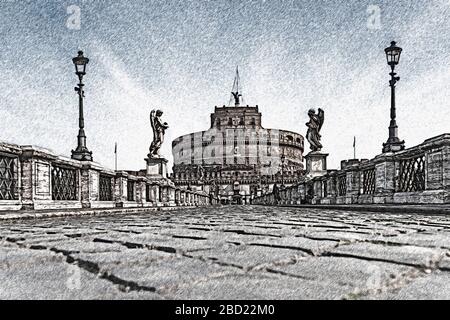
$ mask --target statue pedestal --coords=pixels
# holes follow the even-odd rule
[[[147,165],[146,168],[146,176],[150,178],[157,178],[155,179],[167,178],[167,164],[168,160],[164,158],[146,158],[145,160]]]
[[[305,156],[306,162],[306,172],[307,176],[311,178],[324,175],[327,173],[327,164],[326,159],[328,155],[329,154],[318,152],[320,151],[312,151]]]

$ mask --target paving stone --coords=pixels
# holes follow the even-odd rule
[[[122,246],[118,244],[112,243],[108,243],[89,241],[82,241],[75,239],[65,239],[57,242],[53,241],[47,241],[43,240],[39,241],[35,241],[26,245],[30,248],[37,248],[41,247],[45,248],[49,250],[52,249],[61,251],[78,252],[110,252],[119,251],[123,250]]]
[[[446,255],[439,263],[439,267],[443,269],[443,270],[450,271],[450,250],[448,251],[447,251]]]
[[[450,300],[450,272],[441,272],[437,271],[425,277],[421,277],[415,280],[394,292],[385,293],[374,297],[378,299],[401,300],[399,299],[408,300]]]
[[[175,298],[198,299],[392,299],[448,297],[450,261],[450,218],[445,216],[431,216],[393,213],[349,212],[337,210],[248,206],[228,206],[221,207],[121,215],[66,217],[46,219],[0,221],[0,299],[34,298],[41,299],[160,299]],[[75,290],[68,288],[67,281],[73,271],[78,269],[82,279],[80,288]]]
[[[358,290],[373,290],[385,287],[395,275],[414,270],[414,268],[388,263],[348,258],[326,257],[306,257],[297,261],[297,263],[273,267],[272,270],[326,283],[333,282],[341,285],[345,285]]]
[[[45,250],[41,250],[19,249],[15,248],[7,253],[6,258],[1,265],[0,272],[0,299],[161,299],[161,296],[153,292],[135,291],[129,292],[121,291],[118,286],[104,279],[100,279],[96,275],[82,269],[76,265],[67,263],[65,257]]]
[[[349,288],[331,283],[322,283],[318,282],[279,276],[271,274],[238,274],[236,275],[226,275],[209,279],[208,281],[198,282],[194,284],[185,284],[170,292],[167,296],[174,299],[213,299],[246,300],[269,299],[273,300],[284,299],[288,300],[297,299],[339,299],[347,293]]]
[[[432,234],[417,233],[401,234],[394,238],[386,239],[376,238],[373,240],[384,240],[390,242],[403,244],[408,245],[422,246],[426,247],[437,248],[450,249],[450,233],[448,234],[441,232],[436,232]]]
[[[261,265],[267,265],[292,262],[301,257],[306,256],[306,254],[297,250],[278,248],[274,248],[262,246],[246,245],[240,245],[225,244],[222,247],[190,253],[190,255],[197,257],[202,257],[205,259],[213,259],[218,262],[226,264],[232,264],[241,266],[247,269]]]
[[[438,261],[444,252],[443,250],[419,247],[407,245],[399,246],[365,243],[357,243],[349,245],[340,246],[330,251],[331,255],[335,255],[351,257],[360,257],[361,259],[372,260],[380,260],[395,263],[411,265],[421,267],[427,267],[434,261]]]
[[[220,275],[241,272],[238,268],[223,266],[212,261],[205,261],[195,258],[190,258],[172,254],[150,250],[134,249],[125,253],[103,254],[77,254],[76,257],[97,264],[103,272],[107,272],[124,279],[131,280],[141,285],[155,287],[159,290],[166,290],[184,283],[192,282],[192,283]]]

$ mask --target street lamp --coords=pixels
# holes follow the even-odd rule
[[[85,161],[92,161],[92,152],[87,149],[86,144],[86,136],[84,130],[83,100],[84,96],[84,92],[83,88],[84,84],[82,82],[83,77],[86,73],[86,66],[90,60],[83,56],[83,51],[78,51],[78,56],[72,59],[75,66],[75,72],[79,79],[79,82],[75,90],[78,94],[79,98],[79,132],[77,138],[77,142],[78,142],[76,150],[72,150],[72,154],[71,158],[76,160]]]
[[[400,80],[400,77],[396,77],[396,73],[394,71],[395,67],[399,62],[400,57],[402,50],[402,48],[396,46],[396,42],[392,40],[390,47],[386,48],[385,51],[387,60],[387,64],[392,68],[390,73],[392,79],[388,82],[391,88],[391,103],[390,116],[391,118],[389,128],[389,137],[386,143],[383,143],[383,153],[388,152],[394,152],[402,150],[405,148],[404,141],[398,138],[398,127],[396,123],[395,91],[395,86],[396,82]]]
[[[281,157],[281,161],[282,165],[281,164],[282,176],[282,188],[284,188],[284,171],[285,155],[283,150],[283,153]]]

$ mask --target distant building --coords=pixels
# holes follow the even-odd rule
[[[172,150],[174,162],[172,178],[176,186],[197,190],[201,190],[219,197],[222,203],[249,203],[254,196],[272,190],[274,184],[288,186],[298,181],[303,175],[303,162],[304,140],[303,136],[294,132],[283,130],[263,128],[261,124],[261,114],[256,106],[241,106],[242,98],[239,89],[239,76],[237,72],[233,90],[234,106],[215,107],[214,113],[211,114],[211,124],[208,130],[184,135],[177,138],[172,142]]]

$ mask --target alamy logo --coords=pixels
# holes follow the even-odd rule
[[[366,11],[369,16],[368,15],[367,22],[367,28],[373,30],[377,30],[381,29],[381,10],[379,6],[377,5],[369,5]]]
[[[71,290],[79,290],[81,287],[81,272],[80,268],[76,265],[69,265],[67,269],[68,278],[66,284],[68,289]]]
[[[66,11],[69,16],[67,19],[66,24],[67,28],[73,30],[80,30],[81,28],[81,10],[79,6],[75,5],[71,5],[69,6],[68,6]]]

